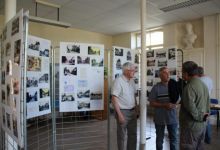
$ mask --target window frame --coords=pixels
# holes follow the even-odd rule
[[[146,44],[146,50],[148,50],[159,49],[164,48],[164,32],[162,28],[158,29],[157,27],[156,29],[146,30],[145,35],[146,33],[146,37],[147,39],[147,34],[150,34],[156,32],[162,32],[163,34],[163,39],[161,40],[163,40],[162,44],[158,44],[152,45],[151,44],[147,46],[147,41]],[[135,36],[136,42],[135,40],[136,44],[135,45],[136,49],[141,49],[141,44],[138,48],[138,40],[139,36],[141,41],[141,33],[139,32],[135,34],[136,38]]]

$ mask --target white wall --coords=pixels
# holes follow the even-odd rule
[[[217,63],[217,34],[218,36],[217,29],[217,15],[212,15],[214,16],[210,16],[204,17],[204,57],[204,65],[205,74],[209,75],[214,81],[214,88],[211,95],[214,98],[220,98],[218,97],[217,96],[217,92],[219,92],[219,90],[217,90],[217,80],[219,80],[219,77],[217,77],[217,72],[219,69]]]

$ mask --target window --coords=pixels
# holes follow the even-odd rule
[[[163,31],[161,30],[149,30],[151,31],[146,31],[146,46],[147,50],[152,49],[158,49],[163,48]],[[139,32],[136,36],[136,48],[139,49],[141,48],[141,35]]]

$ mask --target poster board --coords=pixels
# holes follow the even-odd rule
[[[67,42],[60,42],[60,61],[59,82],[60,80],[59,87],[60,87],[59,94],[59,112],[69,112],[86,111],[99,110],[103,110],[104,103],[103,98],[104,100],[104,45],[94,44],[79,43]]]
[[[147,65],[147,79],[146,83],[147,87],[147,95],[148,97],[153,86],[159,82],[160,82],[159,73],[159,69],[162,67],[168,67],[168,68],[170,71],[170,78],[177,80],[177,52],[176,48],[162,48],[164,49],[150,50],[146,52],[147,62],[146,67]]]
[[[113,52],[112,75],[112,81],[113,81],[122,74],[122,67],[124,63],[129,62],[133,63],[135,66],[135,72],[134,79],[136,86],[137,90],[138,89],[139,79],[138,67],[139,61],[139,57],[138,52],[129,48],[114,46],[113,47]]]
[[[50,55],[51,41],[41,38],[34,36],[30,36],[29,34],[28,39],[27,60],[27,67],[26,88],[26,97],[27,115],[27,119],[51,113],[51,105],[50,98],[51,94],[50,87]]]
[[[24,72],[24,64],[23,57],[25,47],[24,46],[25,41],[24,40],[25,33],[27,32],[24,26],[24,14],[22,9],[7,23],[3,30],[2,37],[1,62],[1,102],[2,119],[1,121],[3,130],[14,140],[17,142],[20,147],[23,147],[24,142],[23,139],[24,132],[23,125],[23,97],[22,89],[24,88],[22,85],[22,75]]]

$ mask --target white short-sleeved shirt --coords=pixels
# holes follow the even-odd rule
[[[112,87],[112,95],[116,96],[118,98],[118,102],[120,109],[131,109],[135,107],[135,94],[136,90],[134,81],[132,80],[134,79],[129,80],[124,76],[123,75],[119,77],[115,79],[115,80]]]
[[[213,82],[211,78],[207,76],[202,76],[201,78],[200,76],[201,81],[207,86],[209,92],[209,96],[210,95],[213,88]]]

